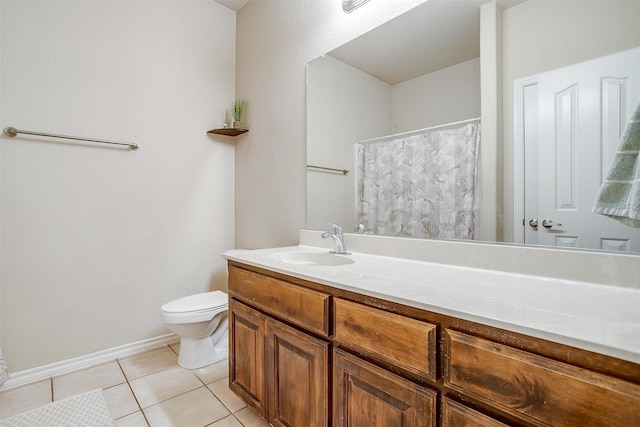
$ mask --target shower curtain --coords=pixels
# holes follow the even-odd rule
[[[479,207],[478,175],[480,132],[480,124],[467,124],[461,127],[429,131],[419,134],[382,142],[356,143],[357,187],[356,220],[372,232],[381,235],[421,238],[476,239]]]

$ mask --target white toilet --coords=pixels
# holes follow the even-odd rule
[[[182,368],[195,369],[211,364],[228,357],[228,296],[222,290],[191,295],[168,302],[161,307],[163,321],[169,329],[181,338],[178,363]]]

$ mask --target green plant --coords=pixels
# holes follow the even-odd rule
[[[234,121],[240,122],[242,120],[246,106],[246,100],[237,99],[233,101],[232,108],[232,114]]]

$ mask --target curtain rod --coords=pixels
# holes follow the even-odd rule
[[[135,143],[129,143],[88,138],[54,134],[39,132],[21,130],[11,127],[6,127],[3,131],[4,134],[10,137],[14,137],[20,134],[25,134],[48,137],[66,139],[84,141],[94,142],[107,144],[122,145],[127,146],[131,148],[131,150],[136,150],[140,147]]]
[[[410,131],[389,135],[356,142],[358,143],[364,143],[375,142],[391,138],[397,138],[395,137],[405,136],[413,134],[446,127],[473,122],[481,120],[481,117],[475,117],[477,118],[468,119],[449,123]]]

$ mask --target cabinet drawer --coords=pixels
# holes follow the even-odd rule
[[[328,336],[328,324],[329,294],[323,293],[260,274],[244,270],[233,266],[229,266],[229,292],[235,296],[264,311],[282,319],[298,325],[323,336]]]
[[[435,380],[436,374],[436,329],[435,325],[360,304],[341,299],[335,297],[335,341],[345,346],[353,348],[357,351],[364,350],[372,357],[382,360],[425,378]]]
[[[457,427],[461,426],[468,427],[507,427],[507,425],[461,404],[445,397],[442,400],[442,427]]]
[[[446,329],[445,385],[505,412],[516,416],[535,425],[573,426],[586,425],[593,426],[640,425],[640,386],[543,357],[456,331]]]

